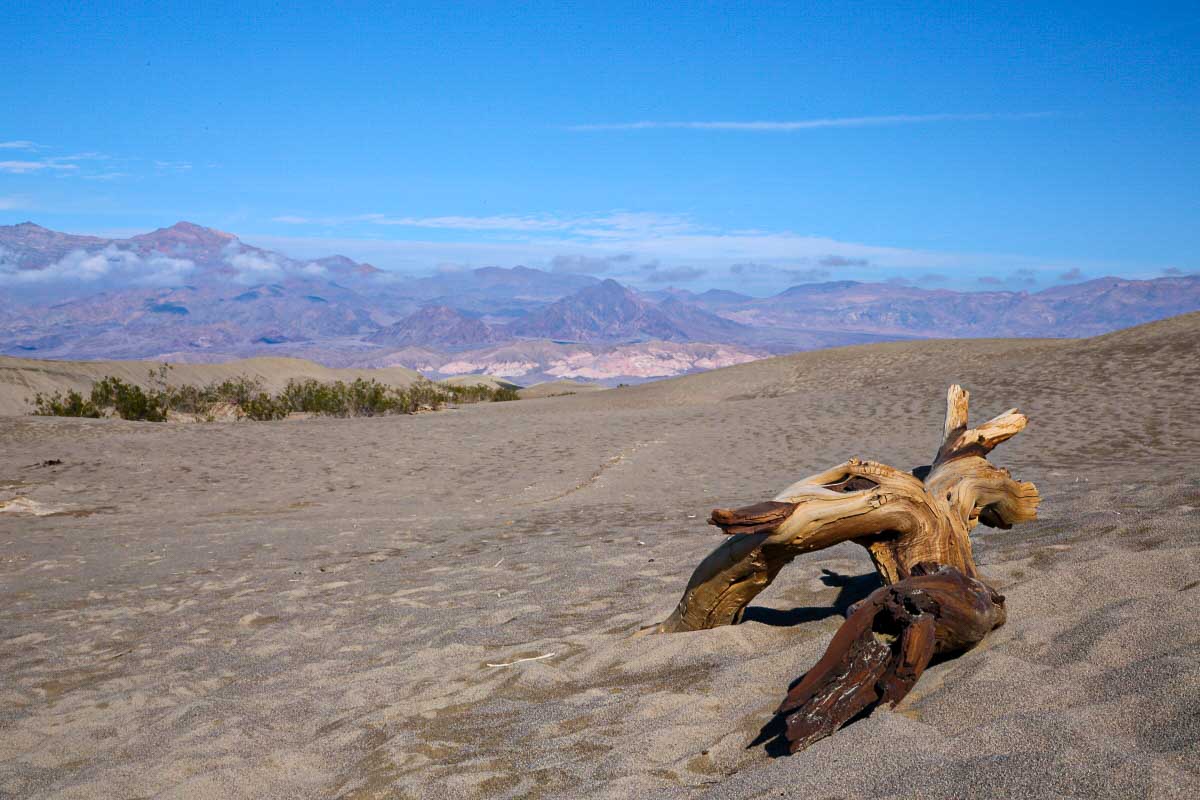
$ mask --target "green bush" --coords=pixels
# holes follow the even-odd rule
[[[36,394],[33,402],[35,407],[33,415],[46,416],[97,418],[102,417],[102,411],[89,399],[85,398],[77,391],[71,390],[65,393],[57,392],[52,395]]]
[[[164,421],[167,417],[169,396],[166,390],[152,388],[145,390],[135,384],[127,383],[118,378],[109,376],[94,384],[91,393],[91,403],[98,408],[112,408],[123,420]]]
[[[484,385],[444,385],[443,389],[455,402],[464,403],[509,401],[519,399],[516,389],[509,387],[492,387]]]
[[[248,398],[238,406],[242,413],[251,420],[262,421],[267,421],[283,419],[288,416],[289,410],[287,403],[281,398],[277,396],[271,396],[263,391],[256,395]]]
[[[33,414],[48,416],[101,417],[110,412],[129,420],[164,421],[171,411],[198,415],[212,419],[215,407],[221,404],[233,405],[243,416],[253,420],[279,420],[294,412],[340,417],[409,414],[424,410],[436,410],[448,403],[464,403],[509,401],[519,399],[516,390],[508,387],[454,386],[421,380],[403,389],[360,378],[348,383],[343,381],[323,382],[313,379],[291,380],[281,393],[273,395],[263,391],[261,381],[243,376],[203,386],[172,386],[167,381],[169,364],[150,371],[148,389],[108,375],[95,383],[88,398],[76,391],[35,396]]]

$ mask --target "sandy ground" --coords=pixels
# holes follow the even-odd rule
[[[650,385],[405,417],[196,425],[20,418],[0,419],[0,500],[23,499],[0,516],[0,795],[16,798],[341,798],[1197,797],[1200,782],[1200,314],[1086,341],[917,342],[813,352]],[[850,544],[796,560],[735,628],[631,639],[633,630],[668,615],[693,567],[720,539],[703,521],[711,507],[763,501],[792,481],[857,454],[905,467],[929,462],[939,437],[945,387],[955,380],[971,389],[976,421],[1016,404],[1033,417],[1028,430],[992,457],[1043,491],[1042,520],[1007,531],[979,530],[976,558],[1008,598],[1009,622],[975,651],[932,667],[896,712],[878,712],[791,758],[755,741],[786,689],[820,655],[847,604],[875,585],[866,553]]]
[[[32,408],[31,402],[35,394],[74,390],[86,393],[96,381],[108,375],[142,385],[148,385],[148,372],[161,366],[161,361],[47,361],[0,356],[0,415],[26,415]],[[202,385],[245,376],[259,380],[267,391],[281,391],[290,380],[316,379],[322,381],[351,381],[361,377],[400,387],[409,385],[421,377],[417,372],[401,367],[378,369],[333,369],[305,359],[265,357],[229,361],[219,364],[173,364],[167,375],[167,382],[177,385]]]

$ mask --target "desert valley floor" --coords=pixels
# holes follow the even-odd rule
[[[1200,784],[1200,314],[1086,340],[925,341],[810,352],[637,387],[401,417],[187,425],[9,416],[0,420],[0,634],[0,796],[16,798],[342,798],[1197,797]],[[756,739],[789,685],[819,658],[846,606],[875,585],[867,553],[851,544],[797,559],[756,602],[741,625],[697,633],[631,637],[672,610],[694,566],[721,538],[704,520],[712,508],[765,501],[790,482],[858,455],[906,468],[930,462],[940,438],[945,388],[956,381],[971,390],[973,421],[1016,405],[1031,416],[1030,428],[991,457],[1042,491],[1041,520],[1006,531],[979,528],[974,551],[984,573],[1007,596],[1009,621],[974,651],[932,667],[896,711],[879,711],[793,757],[776,757]]]

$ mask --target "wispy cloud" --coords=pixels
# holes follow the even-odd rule
[[[584,274],[593,275],[606,273],[616,269],[626,267],[635,259],[631,253],[622,253],[610,256],[556,255],[550,261],[551,268],[554,272]]]
[[[81,283],[93,285],[101,284],[149,286],[177,285],[194,267],[193,261],[156,254],[145,256],[111,245],[98,252],[75,251],[42,269],[23,269],[0,252],[0,285],[35,288],[45,288],[57,286],[76,286]]]
[[[436,229],[478,230],[483,231],[543,231],[564,229],[567,225],[563,220],[550,217],[510,216],[486,216],[480,217],[458,216],[428,217],[388,217],[381,215],[370,215],[366,221],[381,225]]]
[[[627,236],[631,234],[646,234],[681,233],[698,230],[696,224],[679,215],[638,212],[615,211],[596,215],[563,216],[547,214],[471,216],[395,216],[379,213],[369,213],[345,216],[320,216],[282,215],[273,217],[271,221],[284,224],[335,226],[354,224],[364,224],[400,227],[489,232],[537,233],[542,232],[571,232],[583,236],[599,238]]]
[[[757,262],[800,273],[816,267],[850,270],[873,270],[882,267],[915,266],[930,268],[950,268],[962,265],[966,259],[958,255],[867,245],[785,231],[729,230],[703,225],[683,214],[617,210],[601,213],[573,215],[533,214],[481,216],[438,216],[420,217],[367,213],[337,217],[288,215],[273,217],[274,222],[296,225],[342,226],[375,225],[463,231],[461,241],[418,242],[409,238],[388,246],[379,241],[375,247],[402,248],[411,252],[441,251],[440,260],[460,261],[457,252],[527,253],[526,258],[548,264],[555,256],[574,255],[605,259],[622,254],[634,254],[640,263],[657,260],[668,265],[686,264],[706,268],[743,262]]]
[[[23,151],[6,153],[7,158],[0,160],[0,173],[23,175],[54,175],[60,177],[71,177],[94,181],[111,181],[134,177],[152,168],[159,175],[170,173],[187,173],[194,168],[190,162],[153,159],[142,157],[122,157],[94,151],[70,152],[60,155],[53,154],[57,148],[27,140],[0,141],[0,151]]]
[[[667,283],[690,282],[706,275],[708,270],[684,265],[664,268],[655,263],[643,265],[642,269],[647,280],[653,283]]]
[[[108,160],[108,156],[101,153],[91,152],[85,152],[59,156],[32,159],[0,161],[0,172],[5,172],[11,174],[27,174],[45,172],[77,172],[79,168],[79,162],[98,161]],[[8,142],[2,144],[14,146],[14,150],[19,144],[23,150],[42,149],[32,142]]]
[[[0,161],[0,171],[12,174],[26,174],[44,171],[70,171],[78,169],[78,165],[51,160],[36,161],[20,160]]]
[[[1052,116],[1055,112],[1028,112],[1024,113],[964,113],[910,114],[853,117],[821,118],[802,120],[712,121],[641,121],[618,123],[581,124],[566,126],[567,130],[580,132],[595,131],[622,131],[667,129],[769,132],[788,132],[828,128],[853,128],[953,122],[1019,120],[1042,118]]]
[[[826,281],[832,276],[829,270],[820,268],[794,268],[751,262],[740,262],[730,265],[729,272],[733,275],[740,276],[746,279],[784,279],[789,283],[808,283]],[[868,262],[864,259],[860,259],[862,266],[866,266]],[[826,259],[822,259],[817,263],[824,263]]]
[[[864,258],[850,258],[838,255],[829,255],[820,259],[819,262],[822,266],[829,267],[864,267],[869,264],[868,260]]]
[[[0,196],[0,210],[15,210],[29,207],[28,201],[24,198],[17,196]]]
[[[347,216],[315,216],[283,215],[274,217],[272,221],[285,224],[335,226],[358,223],[366,223],[376,225],[434,229],[474,230],[481,231],[539,231],[562,230],[570,226],[567,221],[550,216],[528,216],[506,215],[480,216],[433,216],[425,217],[403,216],[391,216],[379,213],[369,213]]]
[[[1076,265],[1070,262],[1055,264],[1007,253],[950,252],[872,245],[781,230],[727,228],[703,223],[687,215],[644,211],[615,210],[580,214],[520,213],[479,216],[424,216],[372,213],[331,216],[290,215],[274,217],[276,223],[346,230],[342,236],[253,236],[255,243],[303,253],[308,258],[336,251],[392,269],[421,272],[445,261],[465,267],[524,264],[558,271],[608,275],[637,284],[683,282],[701,277],[747,290],[775,291],[788,285],[834,279],[882,281],[898,275],[930,284],[944,279],[945,283],[980,288],[977,277],[1014,274],[1027,286],[1035,277],[1012,270],[1036,270],[1044,279]],[[394,235],[381,236],[378,226],[391,226]],[[659,265],[654,271],[643,268],[647,264]],[[435,229],[437,237],[423,233]]]
[[[229,247],[224,255],[224,260],[236,273],[235,280],[240,283],[251,284],[277,279],[284,274],[286,265],[280,262],[275,254],[246,248],[237,243]]]

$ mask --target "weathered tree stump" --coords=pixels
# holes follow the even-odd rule
[[[1032,483],[1020,482],[985,459],[993,448],[1022,431],[1028,419],[1014,408],[975,428],[967,428],[968,393],[956,384],[948,392],[943,441],[932,464],[907,473],[879,463],[854,459],[792,485],[767,502],[737,509],[714,509],[710,522],[731,536],[698,565],[675,612],[657,627],[658,632],[691,631],[738,623],[748,603],[772,582],[780,570],[798,555],[851,540],[867,548],[884,585],[852,609],[821,659],[788,694],[779,711],[786,716],[786,736],[793,753],[832,733],[849,720],[877,704],[893,705],[908,693],[934,655],[967,650],[1005,621],[1004,598],[980,579],[972,555],[969,533],[978,523],[1004,529],[1035,518],[1040,495]]]

